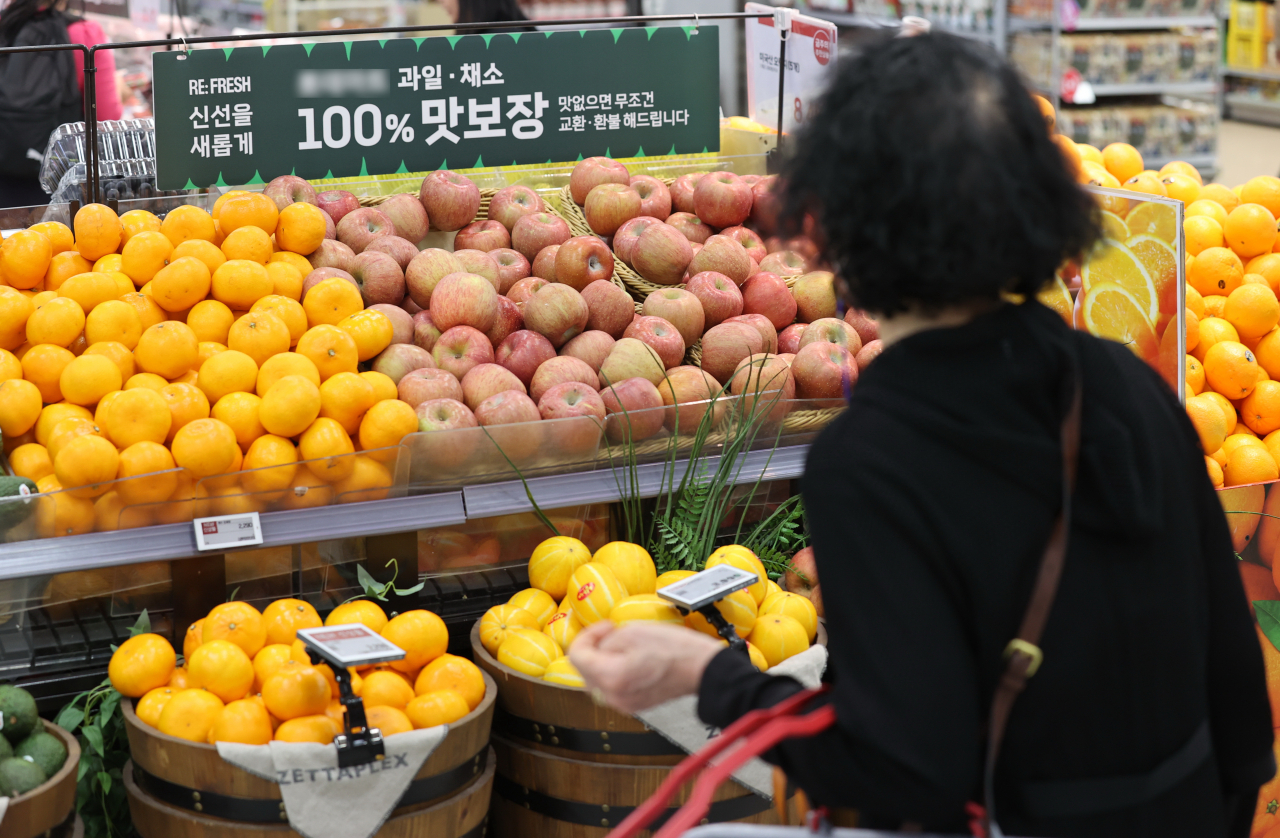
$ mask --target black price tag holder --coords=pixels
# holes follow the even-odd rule
[[[696,612],[702,614],[731,648],[747,654],[746,643],[715,606],[716,602],[737,591],[742,590],[761,580],[757,574],[726,564],[722,564],[702,571],[657,591],[658,596],[674,605],[684,613]]]

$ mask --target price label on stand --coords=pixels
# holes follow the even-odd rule
[[[826,87],[836,59],[837,27],[833,24],[816,18],[792,13],[784,66],[780,67],[780,40],[772,17],[745,20],[745,50],[747,65],[748,117],[774,129],[778,123],[778,73],[785,71],[784,92],[783,131],[791,132],[804,125],[812,111],[815,100]],[[747,3],[744,10],[750,13],[773,14],[774,7],[756,3]]]
[[[197,547],[201,551],[247,546],[264,543],[258,511],[234,515],[195,519],[193,523]]]
[[[574,160],[597,155],[621,158],[719,151],[719,34],[716,26],[658,27],[415,38],[160,52],[153,53],[157,183],[160,190],[261,183],[284,174],[314,179]]]

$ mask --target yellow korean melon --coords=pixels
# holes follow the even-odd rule
[[[584,626],[606,619],[613,607],[628,596],[628,591],[609,567],[600,563],[588,562],[575,570],[569,578],[568,583],[569,600],[573,612]]]
[[[538,622],[540,628],[544,627],[558,609],[557,603],[547,592],[534,588],[528,588],[517,593],[510,599],[508,604],[525,610],[534,615]]]
[[[574,639],[582,629],[582,624],[568,606],[564,606],[549,620],[543,630],[551,638],[563,649],[568,649]]]
[[[542,680],[563,686],[581,688],[585,686],[584,679],[567,657],[561,657],[548,664],[542,676]]]
[[[623,541],[614,541],[603,546],[592,556],[592,561],[608,566],[623,584],[630,595],[651,594],[656,590],[656,569],[652,558],[648,552],[639,545]]]
[[[747,648],[750,661],[758,670],[763,672],[768,669],[768,663],[758,648],[748,642]]]
[[[614,606],[608,616],[611,621],[618,625],[636,621],[662,622],[683,625],[684,617],[675,606],[653,593],[646,593],[629,596]]]
[[[749,572],[755,573],[759,579],[745,590],[749,592],[757,607],[765,597],[768,578],[763,565],[753,552],[746,548],[739,545],[730,545],[716,549],[711,555],[704,566],[708,569],[721,564],[727,564]]]
[[[508,631],[497,652],[497,658],[500,663],[526,675],[540,679],[550,663],[564,655],[557,643],[544,633],[534,629],[516,628]]]
[[[763,616],[767,614],[784,614],[797,620],[805,629],[809,642],[813,643],[817,630],[817,612],[815,607],[809,599],[798,594],[780,591],[766,597],[764,601],[760,604],[759,615]]]
[[[799,621],[786,614],[765,614],[758,618],[748,638],[749,642],[758,648],[770,669],[790,657],[808,649],[810,644],[804,628]]]
[[[655,583],[655,590],[659,590],[696,574],[694,571],[682,570],[674,570],[665,572],[658,577]]]
[[[535,616],[528,611],[510,604],[491,607],[481,618],[479,634],[482,645],[492,655],[496,655],[508,632],[514,629],[529,629],[537,631],[541,628]]]
[[[746,638],[751,632],[757,620],[757,606],[747,589],[734,592],[716,603],[716,607],[735,630],[740,637]],[[688,627],[720,639],[719,633],[700,613],[694,612],[686,616],[685,623]]]
[[[528,569],[531,586],[547,593],[554,599],[559,600],[565,596],[569,578],[576,569],[591,560],[591,552],[582,541],[569,537],[557,536],[545,540],[536,547],[531,556]]]

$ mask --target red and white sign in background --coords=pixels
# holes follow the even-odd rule
[[[790,132],[802,127],[809,119],[815,101],[825,88],[835,64],[837,32],[835,25],[826,21],[784,10],[790,14],[791,27],[786,50],[783,131]],[[745,29],[745,48],[747,68],[748,117],[776,129],[778,116],[778,83],[780,40],[772,16],[747,21]],[[771,15],[776,11],[774,7],[756,3],[746,3],[745,12]]]

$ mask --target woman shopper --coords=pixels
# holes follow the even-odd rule
[[[1196,434],[1166,384],[1126,348],[1071,329],[1033,298],[1019,306],[1001,301],[1005,291],[1032,296],[1064,260],[1086,251],[1099,235],[1095,203],[1075,183],[1035,104],[1011,68],[986,47],[943,33],[877,43],[842,65],[811,126],[797,138],[784,178],[786,218],[812,217],[815,239],[841,279],[846,303],[878,313],[885,351],[861,376],[848,407],[812,445],[802,486],[827,617],[835,727],[820,736],[786,742],[767,755],[819,805],[856,809],[864,827],[967,834],[966,803],[982,801],[988,712],[1063,502],[1063,425],[1077,382],[1083,391],[1083,418],[1064,569],[1040,644],[1044,661],[1012,709],[994,772],[995,813],[1005,833],[1018,836],[1245,838],[1259,786],[1273,776],[1272,731],[1262,663],[1221,507],[1207,478]],[[718,727],[800,691],[797,681],[756,672],[746,657],[703,635],[668,625],[593,625],[576,638],[569,657],[606,701],[630,712],[694,692],[702,720]]]
[[[50,133],[61,124],[83,120],[84,58],[78,49],[46,52],[0,55],[0,208],[48,203],[48,198],[38,182],[40,164]],[[98,23],[66,15],[67,0],[12,0],[0,10],[0,46],[9,47],[75,43],[90,46],[108,41]],[[100,120],[120,120],[122,109],[116,83],[114,58],[109,51],[101,51],[95,56],[97,113]]]

